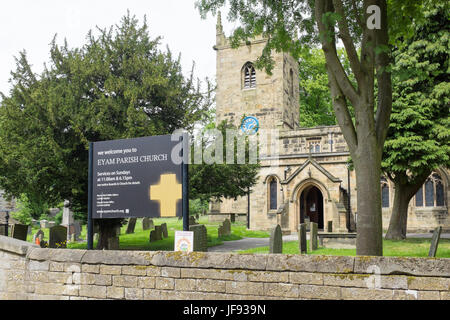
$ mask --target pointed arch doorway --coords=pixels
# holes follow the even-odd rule
[[[300,196],[300,222],[305,224],[305,220],[309,219],[310,222],[314,222],[318,224],[318,229],[323,230],[324,228],[324,201],[322,193],[318,187],[311,185],[303,190]]]

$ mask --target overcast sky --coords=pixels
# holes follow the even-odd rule
[[[65,37],[70,47],[78,47],[85,43],[85,37],[88,31],[98,26],[104,28],[120,22],[121,17],[125,15],[128,9],[141,21],[146,14],[151,38],[163,36],[161,49],[165,49],[166,43],[175,55],[181,52],[183,72],[188,75],[194,60],[196,65],[195,75],[202,79],[207,77],[215,80],[215,51],[211,48],[215,43],[215,33],[216,17],[209,15],[206,20],[202,20],[197,10],[194,6],[195,0],[63,0],[15,0],[13,1],[0,1],[0,91],[7,94],[10,88],[9,79],[11,70],[15,69],[15,63],[14,56],[18,56],[19,51],[25,49],[29,60],[35,73],[41,72],[43,68],[43,63],[49,60],[49,45],[55,33],[58,34],[58,43],[62,44]],[[228,36],[234,25],[223,21],[225,31]],[[223,12],[222,17],[227,15]]]

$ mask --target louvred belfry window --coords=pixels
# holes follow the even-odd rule
[[[244,89],[251,88],[255,88],[256,86],[256,72],[254,67],[252,63],[249,62],[245,64],[243,68],[243,87]]]

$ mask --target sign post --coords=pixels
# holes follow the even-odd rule
[[[88,221],[88,249],[93,250],[93,219],[133,218],[150,217],[170,217],[183,216],[183,229],[189,229],[188,220],[189,211],[188,188],[188,160],[189,150],[189,140],[188,133],[184,133],[181,141],[172,141],[172,135],[157,136],[97,142],[90,144],[89,154]],[[183,151],[181,162],[173,158],[180,156]]]

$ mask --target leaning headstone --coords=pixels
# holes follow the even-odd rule
[[[162,227],[160,226],[155,226],[156,239],[158,240],[162,240],[163,238]]]
[[[434,230],[431,242],[429,253],[428,257],[435,257],[438,247],[440,236],[442,229],[441,225]]]
[[[134,233],[136,224],[137,218],[130,218],[128,222],[126,233],[126,234],[130,234]]]
[[[207,250],[207,230],[205,226],[206,225],[200,225],[196,224],[198,225],[190,225],[189,227],[189,231],[193,231],[194,233],[194,240],[193,251],[197,251],[206,252]]]
[[[310,224],[310,251],[312,251],[317,250],[318,246],[318,224],[313,222],[312,222]]]
[[[332,231],[333,227],[332,229],[333,221],[328,221],[327,228],[327,232],[331,232],[330,233],[334,231]]]
[[[162,223],[161,225],[162,237],[164,238],[168,238],[168,232],[167,225],[166,223]]]
[[[148,230],[153,229],[154,226],[153,221],[153,220],[147,217],[145,218],[143,218],[142,222],[142,226],[143,230]]]
[[[218,237],[228,236],[231,235],[231,223],[229,219],[225,219],[222,224],[222,225],[219,226],[218,231]]]
[[[26,241],[27,236],[28,232],[28,225],[17,224],[13,224],[11,230],[11,237],[19,240]]]
[[[48,244],[49,248],[66,248],[67,240],[67,228],[63,226],[59,225],[60,226],[55,226],[51,228],[50,227],[49,238],[49,242]]]
[[[270,237],[270,247],[269,245],[270,251],[268,252],[273,253],[282,253],[282,244],[283,246],[282,237],[282,231],[280,225],[277,225],[276,227],[272,229]]]
[[[156,232],[155,230],[151,230],[150,233],[149,238],[149,242],[153,242],[157,241],[156,236]]]
[[[197,225],[198,223],[196,221],[194,216],[189,216],[189,225]]]
[[[299,242],[299,252],[302,254],[306,254],[307,252],[307,238],[306,234],[307,234],[306,228],[306,224],[304,223],[303,223],[299,225],[299,230],[298,234]]]

